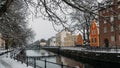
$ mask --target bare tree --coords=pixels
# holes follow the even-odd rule
[[[95,20],[96,16],[97,14],[98,16],[98,11],[96,11],[100,8],[98,8],[98,4],[97,0],[35,0],[37,1],[33,0],[35,1],[31,0],[24,0],[28,6],[31,6],[37,9],[34,10],[36,10],[35,13],[36,16],[39,16],[52,22],[54,29],[55,27],[55,25],[60,26],[66,27],[70,29],[70,30],[74,30],[69,27],[73,27],[72,25],[74,24],[70,22],[71,16],[72,15],[74,15],[72,14],[76,12],[76,11],[83,14],[87,14],[88,17],[88,14],[90,18],[91,16],[92,20],[94,18]],[[77,19],[83,18],[79,16],[79,18]]]
[[[6,40],[7,45],[10,45],[9,42],[14,43],[17,45],[26,45],[28,41],[30,41],[33,36],[34,33],[33,32],[30,28],[27,28],[27,18],[26,18],[28,15],[28,10],[26,6],[26,5],[23,0],[13,0],[10,6],[6,10],[4,13],[2,13],[0,20],[1,21],[0,24],[1,28],[0,26],[0,34],[1,32],[4,36],[4,37]]]
[[[0,17],[5,11],[6,13],[7,8],[9,7],[13,0],[0,0]]]

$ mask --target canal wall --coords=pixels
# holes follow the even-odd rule
[[[120,54],[118,53],[109,53],[99,52],[85,51],[71,50],[66,49],[52,48],[44,48],[44,49],[58,54],[71,58],[76,60],[79,61],[83,60],[84,62],[87,61],[87,62],[90,61],[91,62],[92,61],[93,63],[93,59],[95,61],[103,62],[112,63],[118,64],[116,63],[120,64]]]

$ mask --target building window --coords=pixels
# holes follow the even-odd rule
[[[113,9],[111,8],[113,7],[109,8],[110,13]]]
[[[111,36],[111,41],[115,41],[115,37],[113,36]]]
[[[105,19],[104,21],[105,25],[107,22]]]
[[[110,19],[111,22],[115,21],[114,20],[114,16],[111,16]]]
[[[108,32],[107,31],[107,28],[105,26],[104,28],[104,33]]]
[[[92,30],[92,34],[96,34],[96,30]]]
[[[120,8],[120,4],[118,4],[118,8]]]
[[[120,13],[118,16],[118,20],[120,20]]]
[[[96,44],[97,40],[95,37],[95,42]]]
[[[94,41],[92,37],[92,39],[92,44]]]
[[[115,31],[114,30],[114,27],[112,25],[111,27],[111,32]]]
[[[96,30],[94,30],[94,34],[96,34]]]

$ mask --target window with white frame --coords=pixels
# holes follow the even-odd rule
[[[114,27],[112,25],[111,27],[111,32],[115,31],[114,30]]]
[[[104,27],[104,33],[108,32],[107,31],[107,27]]]
[[[113,22],[114,20],[114,16],[113,15],[110,17],[110,21]]]
[[[105,25],[107,22],[105,19],[104,21]]]
[[[120,20],[120,14],[118,14],[118,20]]]
[[[113,36],[111,36],[111,41],[115,41],[115,37]]]

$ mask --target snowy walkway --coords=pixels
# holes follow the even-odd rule
[[[27,65],[23,63],[22,65],[22,63],[17,61],[18,60],[11,59],[8,55],[8,58],[6,57],[7,55],[8,54],[1,56],[0,57],[0,68],[34,68],[30,66],[27,67]]]
[[[103,53],[113,53],[120,54],[120,49],[88,49],[80,47],[61,47],[61,49],[70,50],[82,51],[86,52],[90,52]]]

